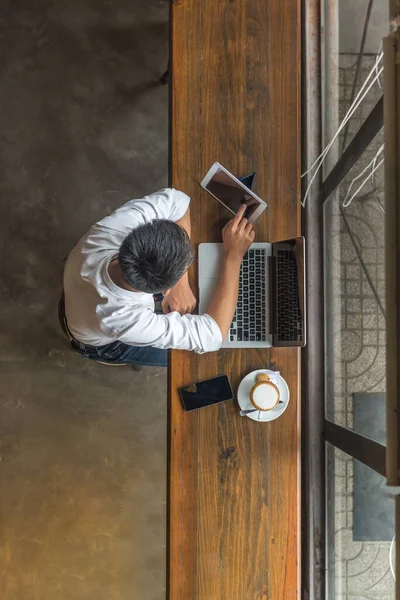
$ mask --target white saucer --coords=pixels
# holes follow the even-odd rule
[[[257,422],[268,422],[276,419],[283,414],[289,403],[290,395],[288,386],[285,380],[280,376],[278,388],[280,392],[280,403],[273,409],[269,411],[255,411],[245,416]],[[244,377],[239,386],[237,394],[237,397],[239,405],[242,410],[248,410],[254,408],[250,400],[250,390],[256,382],[256,375],[263,373],[271,374],[273,371],[266,369],[260,369],[250,373]]]

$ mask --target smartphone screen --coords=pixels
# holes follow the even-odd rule
[[[190,384],[179,389],[184,408],[188,411],[196,410],[208,406],[234,399],[233,398],[233,394],[229,379],[227,375],[222,375],[206,380]]]
[[[259,202],[243,188],[223,170],[218,169],[204,188],[217,198],[232,212],[236,214],[242,204],[246,204],[247,208],[244,214],[245,218],[249,218],[259,206]]]

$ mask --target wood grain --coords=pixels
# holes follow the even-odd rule
[[[291,600],[299,596],[299,438],[299,355],[296,349],[264,350],[227,350],[200,356],[184,352],[171,351],[169,388],[170,414],[169,492],[169,599],[174,600]],[[300,137],[299,133],[300,71],[300,14],[298,0],[175,0],[171,10],[171,185],[191,195],[193,241],[221,241],[220,231],[229,216],[198,184],[215,159],[240,176],[256,170],[255,191],[269,203],[269,208],[257,223],[257,241],[272,241],[294,236],[300,232],[299,193]],[[243,375],[252,370],[271,365],[279,368],[289,385],[291,393],[290,406],[281,418],[265,426],[239,417],[236,401],[192,414],[183,413],[177,390],[180,385],[222,373],[228,373],[235,391]],[[191,273],[191,283],[197,289],[197,267]]]

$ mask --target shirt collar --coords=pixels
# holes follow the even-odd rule
[[[117,296],[132,300],[153,302],[153,295],[143,292],[135,292],[124,289],[116,285],[111,278],[108,270],[110,264],[114,257],[113,255],[105,260],[103,264],[103,279],[105,284],[110,291]]]

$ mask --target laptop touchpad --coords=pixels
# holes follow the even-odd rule
[[[224,256],[223,243],[201,243],[199,246],[199,280],[211,278],[219,278],[222,269]]]

